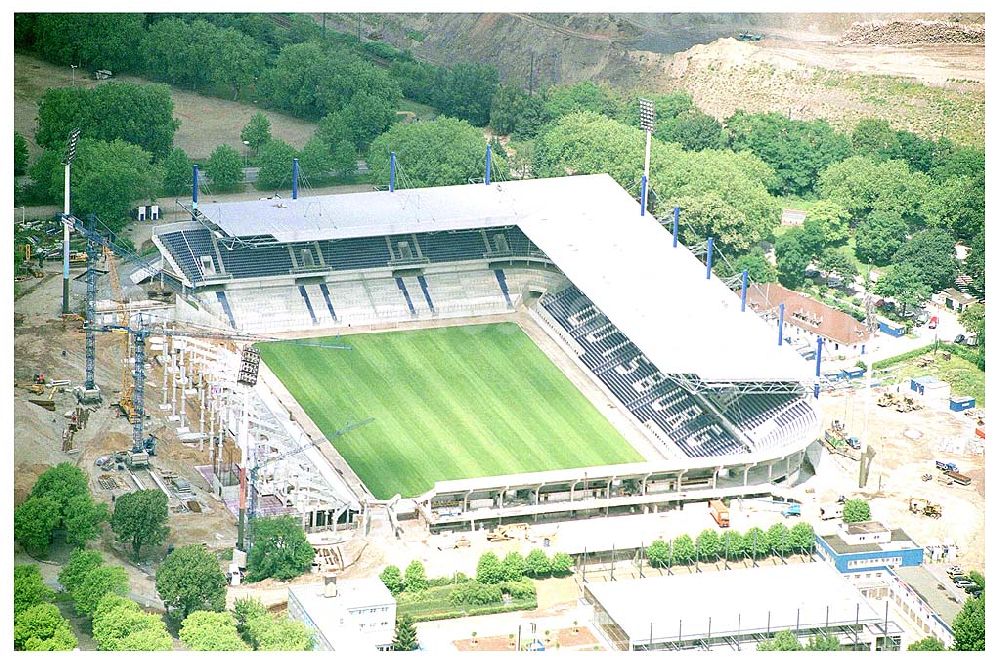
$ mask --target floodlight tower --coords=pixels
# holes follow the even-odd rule
[[[62,314],[69,314],[69,298],[70,286],[69,279],[70,239],[71,223],[67,220],[70,213],[70,182],[71,164],[75,157],[77,144],[80,134],[80,129],[76,128],[71,131],[68,138],[67,147],[64,160],[64,190],[63,271]]]
[[[646,211],[649,181],[650,160],[651,146],[651,137],[655,123],[655,110],[653,100],[639,99],[640,113],[640,126],[646,133],[645,155],[644,170],[641,185],[641,210],[640,214],[644,216]]]

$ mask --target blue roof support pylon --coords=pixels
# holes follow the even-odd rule
[[[783,327],[785,306],[783,303],[779,305],[778,333],[778,346],[782,346],[783,342]]]
[[[816,370],[816,382],[814,386],[814,398],[818,398],[820,391],[821,363],[822,358],[823,340],[822,336],[817,336]]]
[[[485,174],[484,181],[485,185],[490,185],[491,179],[492,148],[491,144],[487,143],[486,149],[485,164]]]
[[[192,168],[192,219],[195,219],[194,213],[197,211],[198,205],[199,183],[199,166],[195,163]]]
[[[713,253],[714,241],[713,237],[708,237],[707,242],[706,272],[706,279],[710,279],[712,272],[712,267]]]
[[[648,183],[647,178],[644,174],[641,179],[641,183],[640,202],[641,204],[640,215],[644,216],[646,212],[647,202],[647,193]]]
[[[293,158],[292,171],[292,199],[297,201],[298,195],[299,166],[299,162],[298,158]]]
[[[673,238],[672,242],[675,249],[678,244],[679,223],[680,207],[674,207],[673,212]]]
[[[390,152],[390,172],[389,191],[393,193],[395,189],[396,173],[396,152]]]
[[[746,308],[747,293],[748,285],[748,270],[744,269],[742,273],[741,290],[741,312],[745,312]]]

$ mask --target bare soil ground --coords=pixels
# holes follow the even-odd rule
[[[739,109],[751,112],[777,111],[797,119],[824,118],[839,129],[850,129],[863,117],[887,118],[895,126],[929,136],[944,134],[958,141],[982,144],[984,135],[985,104],[985,48],[981,45],[845,46],[835,43],[839,36],[777,30],[758,43],[745,43],[728,37],[672,55],[630,50],[630,60],[643,70],[641,84],[659,89],[684,89],[691,93],[698,107],[721,120]]]
[[[943,440],[964,439],[972,435],[974,421],[967,417],[929,408],[902,414],[890,408],[870,407],[867,438],[864,434],[864,401],[861,397],[846,391],[821,396],[821,407],[827,421],[837,417],[846,423],[849,431],[858,435],[876,450],[866,487],[858,489],[858,463],[839,456],[827,456],[818,473],[806,486],[815,488],[815,498],[820,503],[835,501],[839,495],[858,496],[869,500],[874,518],[902,529],[920,545],[955,543],[959,548],[959,564],[969,569],[983,571],[985,566],[985,456],[957,455],[941,452],[937,445]],[[942,458],[956,463],[961,471],[974,479],[970,486],[943,486],[934,481],[922,481],[921,476],[926,473],[936,474],[934,461]],[[925,498],[942,506],[943,518],[935,519],[909,513],[909,498]],[[914,440],[903,433],[920,435]]]
[[[241,151],[245,149],[239,135],[242,128],[259,108],[249,104],[199,94],[170,85],[174,106],[174,116],[182,122],[175,135],[174,146],[181,148],[192,158],[205,158],[219,145],[225,143]],[[57,66],[23,53],[14,53],[14,91],[15,95],[14,128],[28,139],[33,159],[38,151],[34,138],[39,100],[48,88],[73,86],[72,72],[70,68]],[[316,123],[298,119],[269,109],[266,114],[270,120],[272,136],[281,139],[300,149],[315,131]],[[90,88],[100,84],[78,69],[75,81],[76,85]],[[151,83],[151,81],[131,76],[116,76],[115,80],[139,83]]]

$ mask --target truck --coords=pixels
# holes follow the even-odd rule
[[[944,471],[944,475],[951,479],[956,483],[963,486],[968,486],[971,482],[971,477],[961,474],[956,471],[949,471]]]
[[[712,517],[720,528],[728,528],[730,524],[729,513],[729,508],[719,500],[715,499],[709,501],[709,507]]]
[[[953,472],[957,473],[959,470],[955,463],[936,460],[935,462],[936,468],[945,472]]]
[[[782,512],[782,516],[786,518],[789,517],[796,517],[801,516],[801,509],[800,505],[796,503],[792,503],[787,506]]]
[[[831,504],[825,505],[820,508],[820,518],[823,520],[841,518],[843,514],[843,505],[838,503],[836,504]]]

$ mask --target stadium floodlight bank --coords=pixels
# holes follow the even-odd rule
[[[814,378],[812,369],[791,347],[775,345],[772,327],[741,305],[740,295],[707,270],[703,261],[650,215],[639,215],[633,197],[605,174],[439,187],[225,203],[201,203],[193,221],[157,226],[152,234],[167,269],[183,284],[184,298],[177,299],[177,317],[249,331],[304,335],[393,326],[402,323],[527,312],[650,438],[665,458],[649,462],[657,469],[635,472],[674,478],[671,492],[684,495],[693,479],[708,483],[697,491],[716,491],[732,479],[731,486],[770,484],[793,478],[821,427],[808,387]],[[418,498],[429,516],[460,493],[489,497],[491,511],[508,512],[503,488],[523,485],[519,479],[462,480],[463,490],[439,484],[430,496]],[[610,492],[586,500],[604,506],[627,502]],[[553,482],[562,488],[577,481],[570,469]],[[458,513],[482,510],[457,501]],[[609,489],[622,479],[618,471],[609,474]],[[545,505],[537,491],[529,504]],[[656,486],[644,484],[644,494],[653,494]]]

